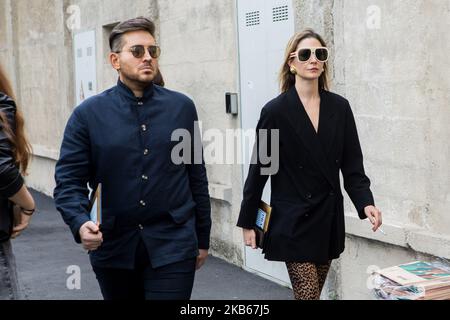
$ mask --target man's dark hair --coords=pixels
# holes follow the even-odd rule
[[[132,31],[136,31],[143,30],[149,32],[154,38],[155,28],[154,23],[150,20],[144,17],[140,16],[135,18],[124,21],[120,23],[114,27],[109,38],[109,42],[110,48],[112,52],[120,52],[124,44],[123,43],[122,38],[124,34]]]
[[[165,85],[165,83],[162,75],[160,70],[158,68],[158,73],[156,75],[153,80],[153,83],[159,86],[164,87]]]

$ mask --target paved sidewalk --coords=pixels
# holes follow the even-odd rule
[[[37,205],[38,210],[34,215],[31,226],[20,237],[13,241],[13,247],[16,258],[18,276],[23,299],[44,300],[97,300],[102,298],[97,281],[90,265],[88,256],[81,246],[75,243],[68,228],[55,208],[52,199],[37,192],[33,192]],[[235,299],[244,300],[293,300],[293,295],[291,290],[255,275],[217,258],[210,256],[204,266],[197,272],[192,296],[192,300],[231,300]],[[66,273],[69,266],[79,266],[81,273],[81,289],[69,290],[65,284],[70,274]]]

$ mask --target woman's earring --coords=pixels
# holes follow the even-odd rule
[[[297,74],[297,71],[295,67],[293,66],[290,67],[290,72],[295,75]]]

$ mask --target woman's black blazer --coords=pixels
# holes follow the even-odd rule
[[[356,208],[360,218],[365,219],[364,208],[368,205],[374,205],[374,200],[370,188],[370,180],[365,174],[361,149],[353,114],[348,102],[345,98],[325,90],[320,91],[320,108],[318,134],[315,130],[294,87],[266,104],[262,110],[257,127],[257,133],[262,129],[279,129],[279,167],[276,173],[271,174],[271,197],[272,215],[263,250],[266,259],[280,261],[325,263],[338,257],[343,252],[345,236],[343,198],[340,185],[340,171],[342,171],[345,189]],[[245,184],[243,198],[237,226],[245,228],[254,228],[257,210],[268,175],[261,174],[261,169],[270,166],[257,156],[258,161],[251,165]],[[270,137],[263,141],[257,136],[256,151],[267,143],[269,154],[274,155]]]

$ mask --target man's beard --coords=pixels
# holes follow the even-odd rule
[[[130,74],[122,71],[122,77],[128,81],[131,82],[140,87],[147,87],[154,79],[157,73],[153,68],[153,71],[152,76],[146,76],[144,77],[137,74]]]

